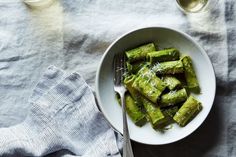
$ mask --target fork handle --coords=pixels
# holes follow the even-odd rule
[[[128,128],[126,113],[126,106],[125,97],[125,93],[124,91],[121,95],[122,110],[123,118],[123,157],[134,157],[134,156],[131,144]]]

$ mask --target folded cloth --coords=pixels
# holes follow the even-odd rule
[[[0,156],[43,156],[55,152],[59,152],[61,156],[71,156],[94,157],[105,157],[110,156],[119,157],[120,155],[116,140],[116,133],[113,131],[97,108],[92,90],[90,88],[77,72],[69,75],[60,70],[52,66],[47,69],[40,82],[37,85],[30,99],[31,109],[25,121],[17,125],[7,128],[0,128]]]

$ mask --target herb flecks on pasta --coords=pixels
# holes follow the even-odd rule
[[[167,49],[156,51],[155,51],[148,53],[146,59],[147,57],[147,61],[148,61],[153,64],[153,63],[158,62],[170,61],[179,60],[179,57],[180,55],[178,50],[174,48],[169,48],[171,49]]]
[[[127,59],[126,64],[126,71],[124,83],[128,91],[125,97],[126,100],[127,112],[132,121],[138,126],[143,126],[148,120],[153,128],[154,129],[160,131],[164,131],[170,128],[170,124],[175,123],[182,127],[186,126],[202,109],[202,104],[196,98],[191,95],[191,92],[200,93],[200,88],[194,68],[194,65],[190,56],[183,56],[182,58],[179,50],[175,48],[170,48],[159,50],[154,43],[149,43],[130,50],[125,51]]]

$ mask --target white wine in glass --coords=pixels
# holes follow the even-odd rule
[[[206,5],[208,2],[208,0],[177,0],[178,5],[185,11],[188,12],[198,12],[202,10]]]

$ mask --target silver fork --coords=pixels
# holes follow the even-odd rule
[[[125,56],[121,54],[116,54],[113,61],[114,75],[114,90],[120,95],[122,107],[123,123],[123,157],[134,157],[131,144],[128,128],[127,122],[126,111],[125,96],[125,92],[128,90],[124,87],[123,80],[126,69],[125,71]]]

